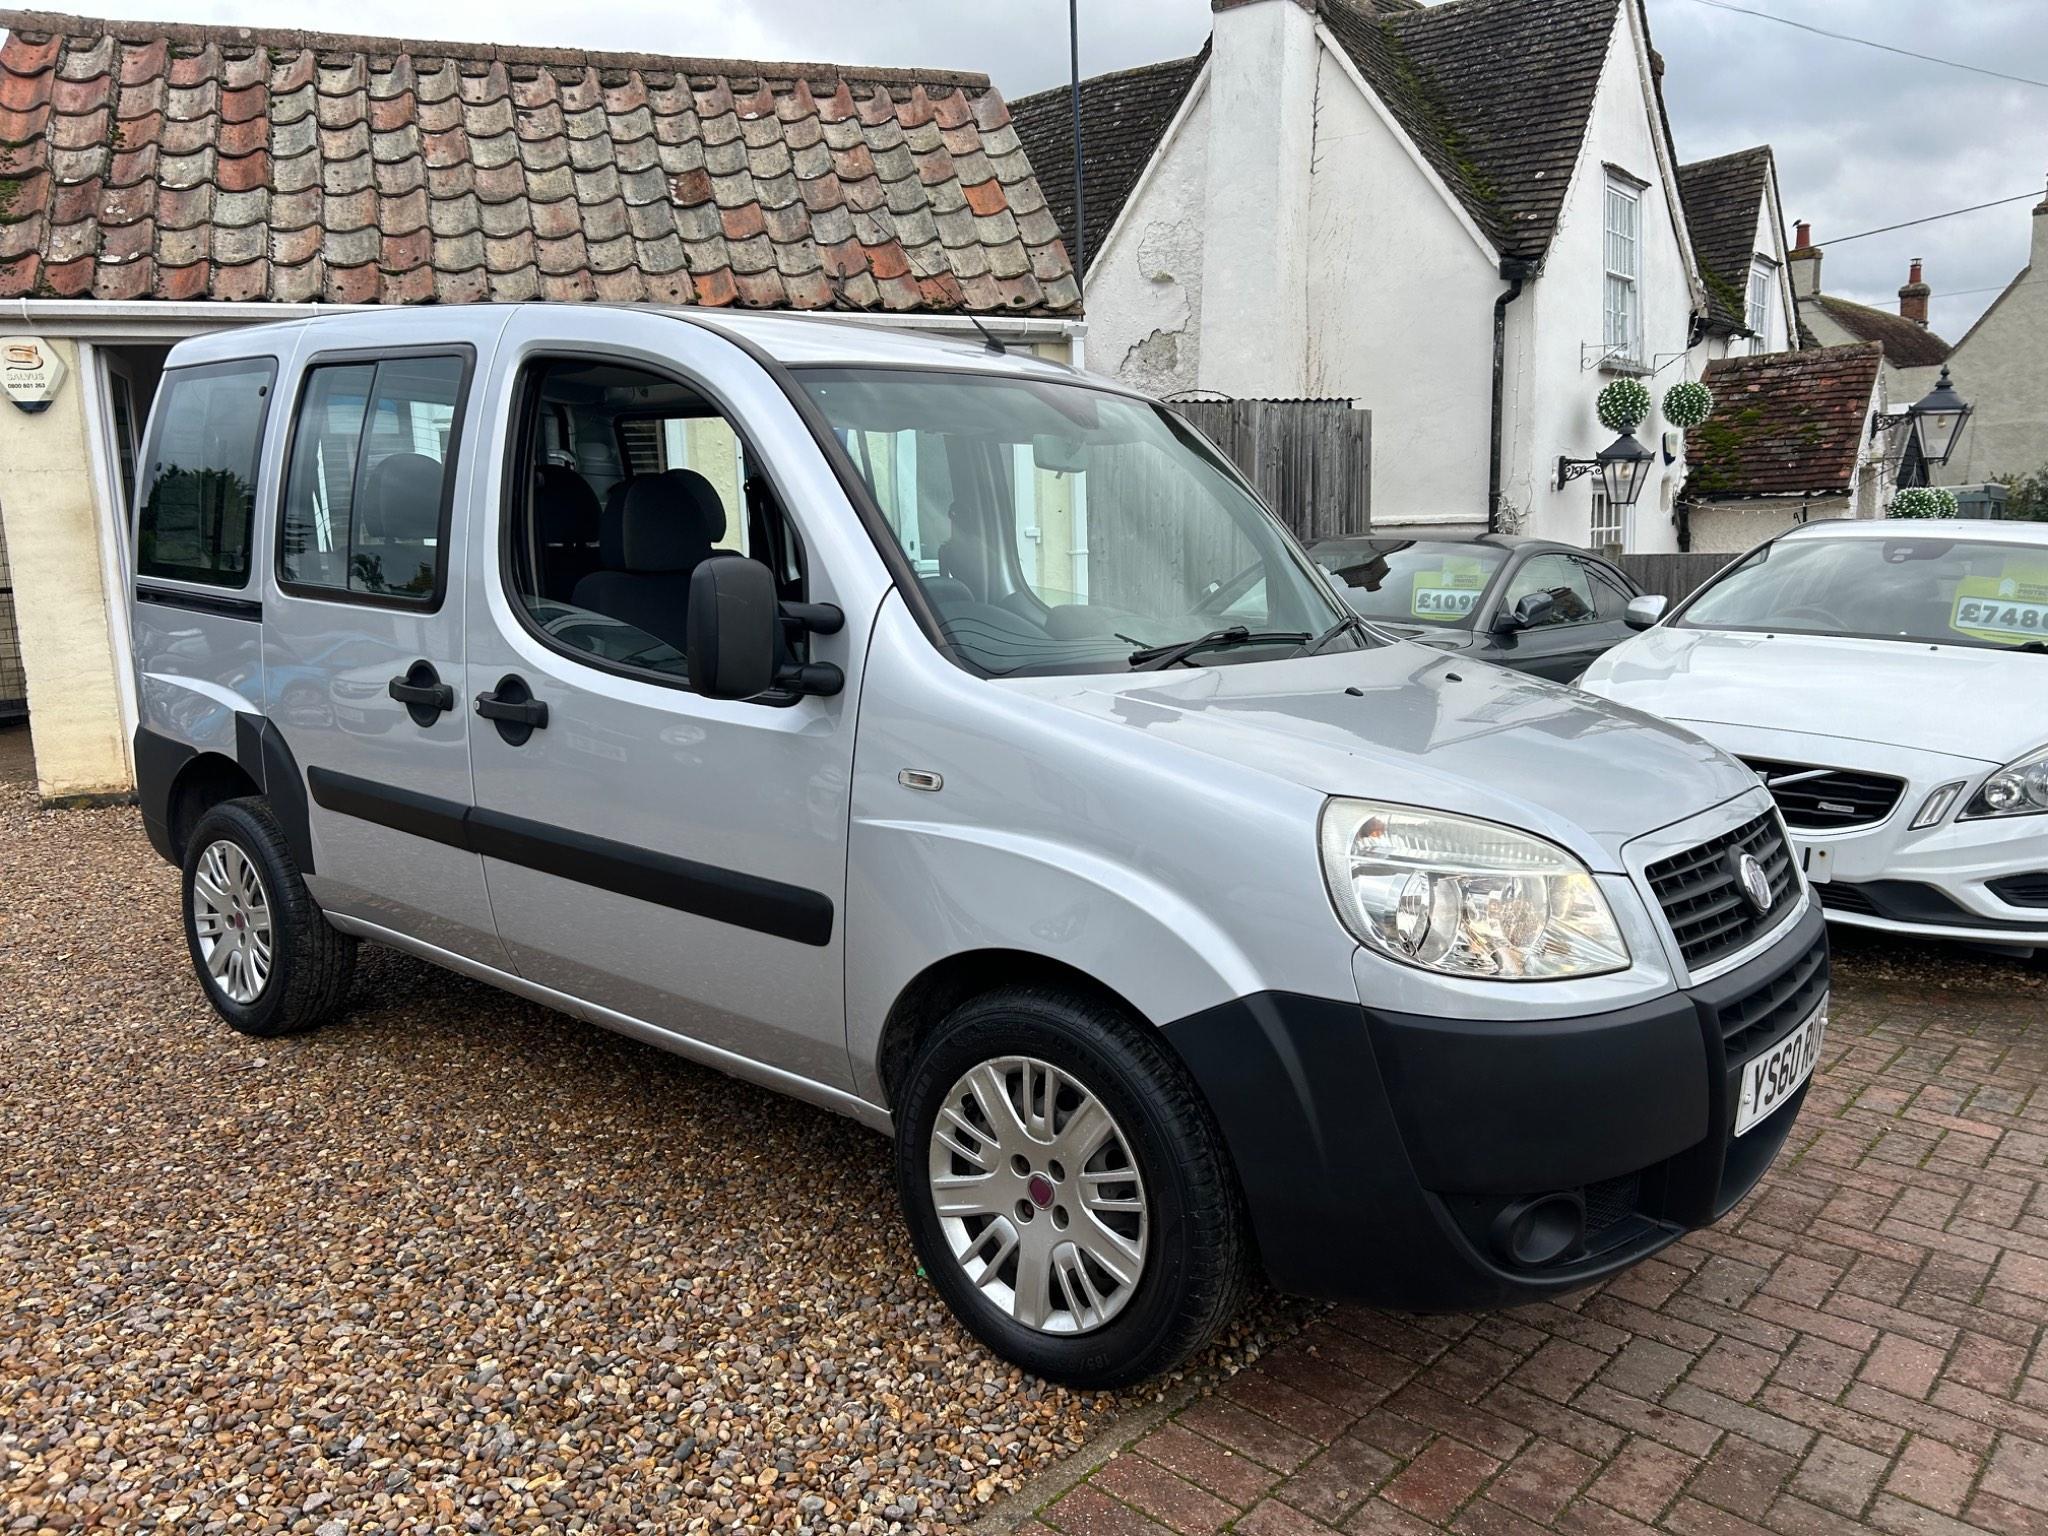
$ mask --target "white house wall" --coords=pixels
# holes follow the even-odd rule
[[[1485,521],[1490,427],[1492,303],[1502,286],[1492,260],[1459,220],[1335,55],[1323,51],[1317,87],[1316,170],[1310,189],[1307,394],[1359,398],[1373,412],[1373,520],[1379,528],[1444,520],[1469,527]]]
[[[1208,116],[1205,72],[1103,247],[1090,263],[1085,300],[1089,327],[1087,346],[1090,367],[1158,396],[1197,387],[1202,309],[1204,208],[1207,184]]]
[[[2048,212],[2033,213],[2031,265],[1957,345],[1949,360],[1955,389],[1975,407],[1948,464],[1937,471],[1938,482],[1949,485],[1977,484],[2000,477],[2033,475],[2048,465],[2048,322]],[[1938,370],[1919,370],[1911,381],[1920,392],[1900,397],[1900,404],[1911,403],[1932,387]]]
[[[1613,438],[1594,415],[1594,398],[1615,375],[1595,365],[1603,338],[1606,163],[1649,185],[1642,192],[1640,293],[1646,361],[1663,370],[1643,380],[1656,400],[1684,374],[1677,356],[1687,350],[1693,306],[1689,260],[1669,210],[1670,197],[1640,73],[1629,6],[1621,6],[1587,133],[1541,276],[1509,311],[1511,336],[1516,337],[1513,424],[1504,483],[1504,498],[1522,517],[1521,532],[1583,545],[1589,537],[1593,483],[1589,476],[1554,490],[1557,457],[1590,458]],[[1628,548],[1649,553],[1676,550],[1673,501],[1683,478],[1682,434],[1669,432],[1678,460],[1666,466],[1659,451],[1633,515]],[[1668,430],[1655,408],[1637,433],[1645,447],[1658,451]]]

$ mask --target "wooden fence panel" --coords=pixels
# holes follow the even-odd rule
[[[1622,554],[1617,561],[1626,573],[1646,593],[1665,596],[1674,604],[1688,596],[1738,556],[1708,553],[1662,553],[1658,554]]]
[[[1263,399],[1168,401],[1168,405],[1196,426],[1240,469],[1282,521],[1305,543],[1339,535],[1370,532],[1371,445],[1369,412],[1340,399],[1265,400]]]

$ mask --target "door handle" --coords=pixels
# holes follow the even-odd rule
[[[406,706],[407,713],[417,726],[431,726],[440,714],[453,710],[455,702],[453,687],[441,682],[433,665],[423,659],[414,662],[402,677],[391,679],[387,686],[389,698]]]
[[[545,728],[549,714],[547,703],[534,698],[528,685],[517,674],[509,674],[500,680],[495,689],[478,694],[474,702],[478,716],[493,721],[501,738],[509,745],[523,745],[535,730]]]

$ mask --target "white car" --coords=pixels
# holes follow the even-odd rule
[[[1684,725],[1747,762],[1769,786],[1829,919],[1846,925],[1933,937],[2025,946],[2048,945],[2048,523],[1828,521],[1804,525],[1750,552],[1660,620],[1662,598],[1637,598],[1630,619],[1646,631],[1601,656],[1580,681],[1589,692]]]

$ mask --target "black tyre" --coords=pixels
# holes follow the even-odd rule
[[[909,1069],[898,1106],[896,1140],[899,1194],[924,1270],[966,1326],[995,1352],[1044,1378],[1091,1390],[1122,1386],[1172,1368],[1208,1341],[1234,1312],[1246,1287],[1251,1255],[1240,1194],[1214,1119],[1182,1069],[1145,1025],[1095,1001],[1050,990],[1018,989],[989,994],[962,1005],[923,1045]]]
[[[312,1029],[336,1012],[348,995],[357,943],[331,926],[307,890],[284,836],[261,799],[246,798],[224,802],[207,812],[194,828],[183,861],[182,902],[185,932],[195,971],[212,1005],[233,1028],[247,1035],[272,1038]]]

